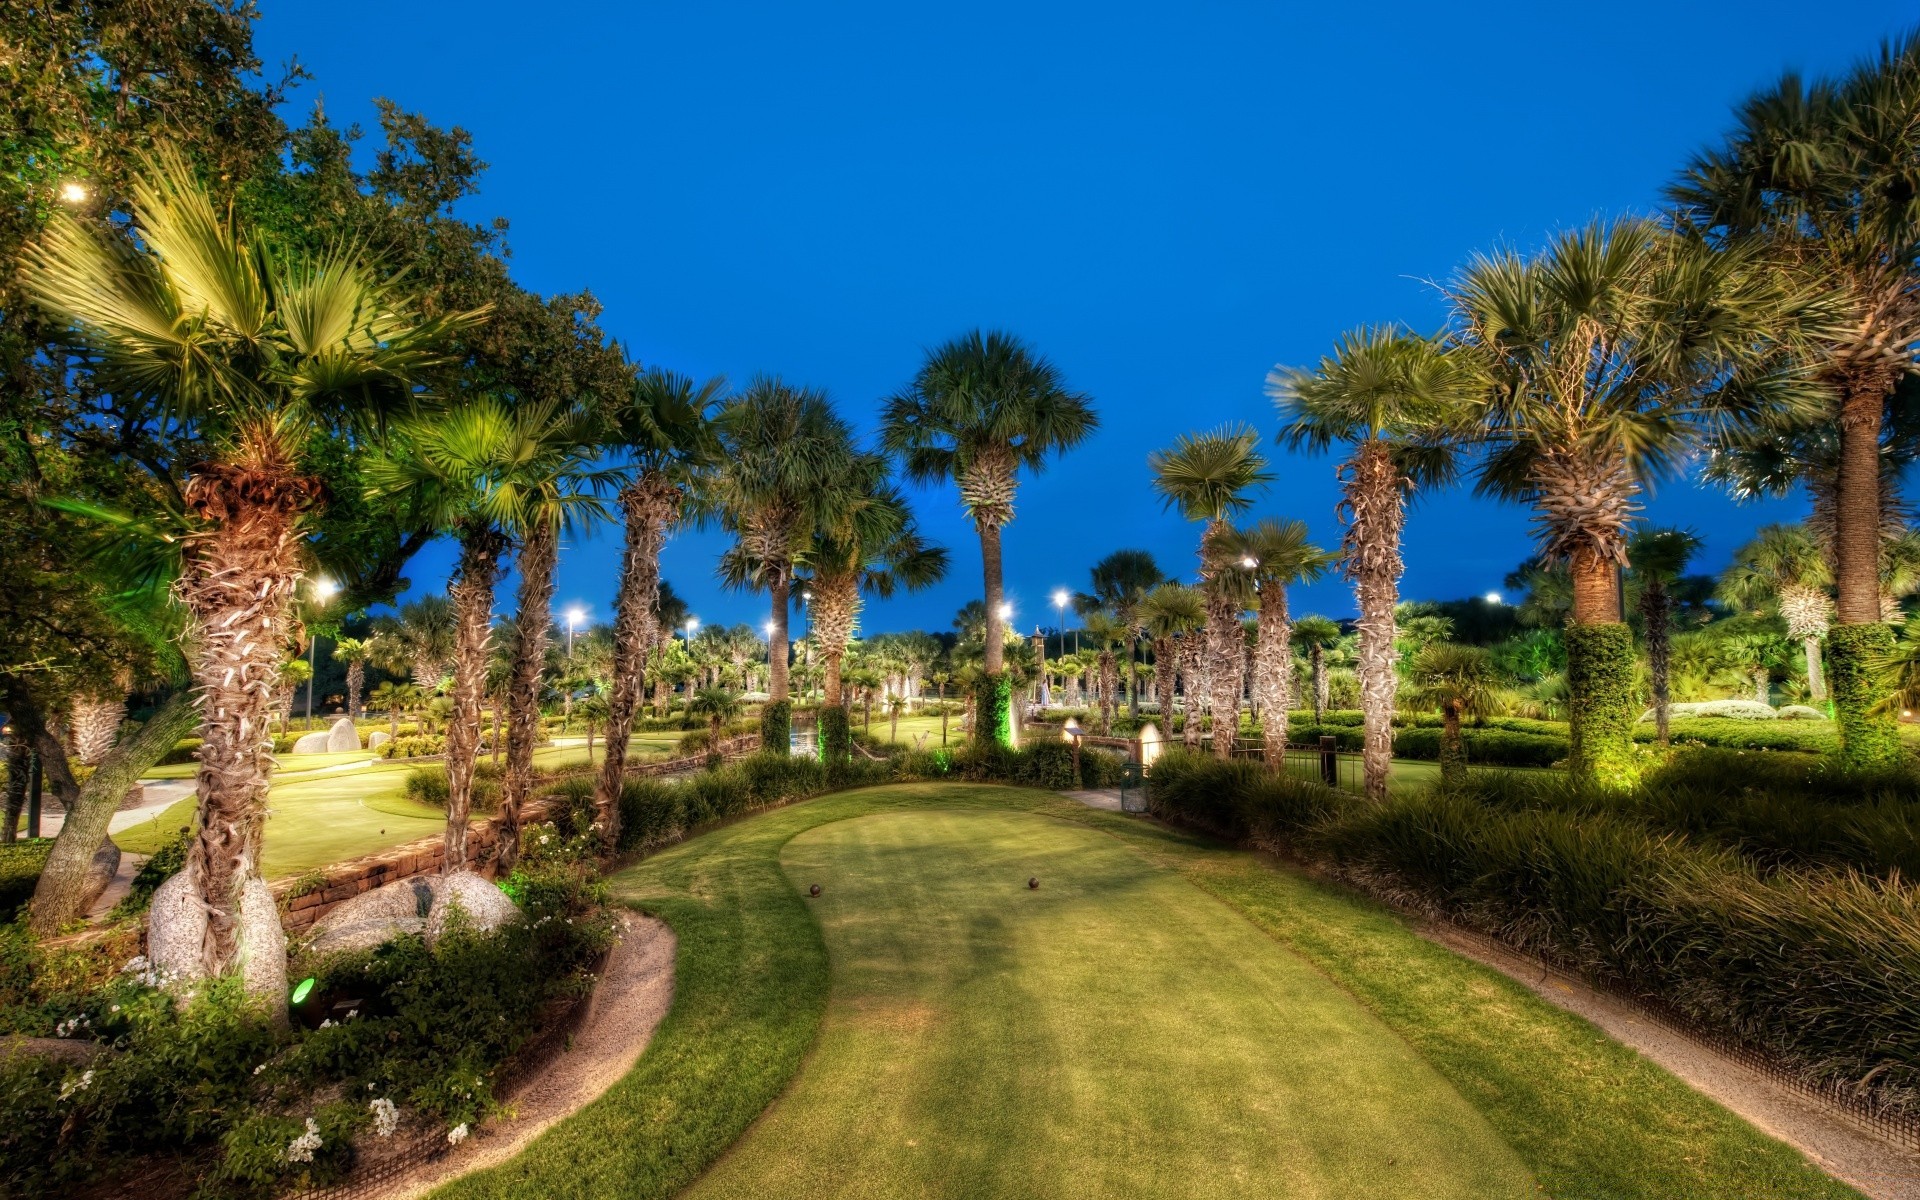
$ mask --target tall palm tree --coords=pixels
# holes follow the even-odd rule
[[[513,537],[526,535],[554,503],[569,509],[594,501],[586,490],[604,484],[604,474],[587,459],[577,411],[551,401],[515,404],[482,395],[443,413],[401,424],[390,442],[388,453],[371,461],[366,472],[370,493],[406,500],[420,526],[439,530],[455,539],[458,553],[447,600],[434,599],[435,619],[430,623],[408,619],[410,607],[403,609],[397,638],[417,655],[431,632],[432,650],[452,659],[453,671],[445,753],[449,787],[443,872],[450,874],[468,870],[467,836],[475,767],[482,738],[482,714],[496,590]],[[429,625],[409,639],[408,627]]]
[[[534,787],[532,757],[540,735],[540,697],[553,630],[551,605],[561,536],[609,518],[602,496],[613,475],[597,462],[600,423],[589,396],[578,401],[550,407],[544,403],[526,406],[538,416],[527,426],[522,458],[512,463],[509,482],[497,488],[483,511],[495,524],[512,532],[518,543],[516,567],[519,576],[510,652],[511,670],[507,690],[506,760],[501,799],[495,816],[497,870],[514,867],[520,852],[520,814]]]
[[[366,639],[343,636],[335,640],[332,655],[334,661],[346,663],[346,680],[348,691],[348,715],[355,720],[364,718],[363,696],[365,681],[365,668],[372,655],[370,644]]]
[[[459,631],[454,605],[446,596],[426,595],[401,607],[397,615],[377,618],[373,626],[373,653],[378,664],[395,673],[409,673],[415,686],[429,693],[438,687],[456,653]]]
[[[1091,568],[1091,592],[1075,598],[1077,611],[1106,610],[1130,629],[1127,648],[1127,676],[1129,701],[1132,717],[1138,718],[1140,701],[1137,665],[1139,640],[1146,634],[1140,610],[1147,594],[1167,579],[1147,550],[1123,549],[1109,554]]]
[[[1215,756],[1224,759],[1231,755],[1238,730],[1240,671],[1244,643],[1238,621],[1245,600],[1237,584],[1238,559],[1232,555],[1230,518],[1250,506],[1250,492],[1263,488],[1273,477],[1256,448],[1258,436],[1251,428],[1228,426],[1209,433],[1182,435],[1171,448],[1149,455],[1155,490],[1187,519],[1206,522],[1200,545],[1200,587],[1207,604],[1207,652],[1212,678],[1213,738]]]
[[[687,481],[710,467],[718,455],[709,414],[724,395],[724,381],[716,379],[701,383],[666,371],[650,371],[637,378],[629,394],[605,405],[603,439],[609,448],[628,456],[628,477],[616,496],[626,527],[621,574],[615,605],[610,690],[606,697],[607,750],[595,788],[595,803],[603,837],[610,845],[618,840],[624,767],[633,721],[643,697],[645,665],[657,639],[656,608],[661,584],[659,560],[669,532],[682,516]]]
[[[843,520],[848,506],[848,482],[859,458],[850,429],[823,392],[790,386],[775,378],[762,377],[721,407],[716,420],[721,446],[720,462],[695,499],[699,519],[718,523],[736,538],[739,554],[734,561],[746,569],[732,581],[766,591],[771,599],[771,646],[787,645],[791,585],[816,530]],[[789,672],[785,653],[775,653],[769,663],[769,693],[772,703],[788,700]]]
[[[1415,690],[1411,701],[1420,708],[1437,708],[1443,717],[1440,762],[1442,780],[1455,782],[1465,773],[1466,763],[1461,725],[1463,717],[1483,717],[1499,710],[1498,689],[1499,677],[1489,652],[1483,648],[1435,642],[1421,651],[1414,659],[1411,672]]]
[[[1822,672],[1821,641],[1828,630],[1832,608],[1830,593],[1832,578],[1818,542],[1810,530],[1802,525],[1775,524],[1761,527],[1750,541],[1740,548],[1720,580],[1719,595],[1725,601],[1747,611],[1772,608],[1785,623],[1787,636],[1803,649],[1810,699],[1817,704],[1828,696]]]
[[[1671,642],[1673,622],[1673,586],[1684,576],[1687,564],[1701,546],[1701,540],[1689,530],[1671,528],[1641,528],[1628,542],[1628,557],[1632,564],[1627,581],[1643,620],[1658,746],[1665,748],[1669,743]]]
[[[1087,396],[1069,389],[1058,369],[1015,336],[975,330],[932,350],[912,382],[884,405],[881,437],[887,451],[902,456],[908,476],[923,482],[953,480],[981,541],[986,631],[984,669],[989,678],[1001,674],[1004,663],[1001,610],[1003,601],[1001,530],[1013,519],[1018,470],[1040,471],[1048,457],[1075,447],[1095,432],[1099,421]]]
[[[1624,624],[1619,570],[1627,565],[1628,528],[1647,482],[1672,472],[1714,432],[1727,426],[1765,423],[1806,413],[1818,401],[1818,389],[1782,346],[1780,334],[1805,298],[1768,260],[1745,248],[1718,249],[1635,218],[1563,233],[1533,260],[1507,250],[1475,259],[1450,288],[1461,341],[1493,382],[1486,424],[1493,446],[1479,480],[1482,492],[1531,504],[1544,559],[1568,563],[1574,603],[1567,629],[1573,776],[1623,788],[1638,776],[1630,728],[1637,716],[1631,630]]]
[[[1365,733],[1363,764],[1366,795],[1385,800],[1392,745],[1391,717],[1397,688],[1394,616],[1403,564],[1400,543],[1408,497],[1418,488],[1442,484],[1452,477],[1454,462],[1448,443],[1481,393],[1480,381],[1467,359],[1449,352],[1437,341],[1386,327],[1360,330],[1342,337],[1334,353],[1310,369],[1276,368],[1268,377],[1268,391],[1279,406],[1286,443],[1321,451],[1336,441],[1352,441],[1355,450],[1339,470],[1345,484],[1339,514],[1347,527],[1343,540],[1343,573],[1354,582],[1359,611],[1361,703]]]
[[[1258,610],[1252,690],[1261,711],[1266,761],[1281,765],[1287,743],[1292,675],[1291,624],[1286,593],[1289,586],[1317,581],[1338,561],[1338,556],[1312,544],[1304,521],[1267,518],[1244,530],[1233,530],[1223,548],[1251,590],[1250,600]]]
[[[1838,429],[1838,460],[1832,476],[1837,624],[1827,639],[1844,763],[1855,768],[1878,768],[1903,760],[1893,709],[1884,703],[1872,664],[1892,649],[1893,637],[1878,605],[1884,445],[1890,397],[1913,369],[1920,333],[1920,210],[1912,201],[1913,130],[1920,125],[1920,35],[1909,34],[1839,79],[1806,80],[1792,73],[1745,101],[1725,142],[1698,155],[1669,191],[1684,219],[1725,245],[1759,244],[1821,291],[1831,309],[1805,330],[1816,340],[1807,353],[1820,385],[1817,416],[1783,424]]]
[[[843,664],[865,593],[884,600],[901,590],[918,591],[938,582],[944,575],[949,561],[944,548],[930,544],[920,535],[907,502],[890,480],[887,460],[875,455],[860,455],[856,472],[856,489],[850,493],[851,508],[831,525],[817,529],[807,556],[810,566],[809,589],[813,596],[813,635],[821,655],[825,687],[823,704],[844,707]]]
[[[1328,702],[1329,690],[1327,651],[1338,644],[1344,635],[1338,623],[1324,616],[1307,615],[1292,623],[1291,640],[1306,649],[1309,659],[1313,714],[1315,725],[1323,723]]]
[[[305,456],[317,430],[362,440],[375,428],[372,418],[420,403],[415,388],[442,360],[441,347],[480,312],[420,319],[399,283],[359,260],[349,246],[313,257],[274,254],[255,231],[223,217],[182,154],[162,147],[149,158],[132,186],[131,223],[124,229],[55,212],[20,264],[25,290],[71,333],[102,388],[147,399],[166,419],[196,434],[207,456],[185,482],[176,594],[188,613],[194,682],[203,717],[198,783],[199,831],[186,861],[184,885],[199,902],[187,920],[205,923],[197,960],[164,964],[187,978],[245,970],[249,989],[276,990],[284,973],[284,945],[241,947],[241,903],[270,904],[258,871],[270,773],[269,707],[290,635],[291,611],[307,548],[302,535],[326,500]]]

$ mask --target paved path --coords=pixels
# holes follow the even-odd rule
[[[1116,812],[1123,811],[1120,789],[1098,789],[1096,790],[1075,790],[1065,791],[1060,794],[1091,807]]]

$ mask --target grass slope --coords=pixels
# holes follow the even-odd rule
[[[841,794],[776,811],[707,834],[616,875],[620,896],[671,923],[680,939],[674,1007],[636,1069],[599,1100],[544,1135],[512,1162],[442,1189],[442,1196],[664,1198],[681,1192],[742,1135],[798,1069],[827,1005],[828,960],[812,913],[781,871],[781,848],[805,830],[874,813],[937,810],[1044,813],[1112,835],[1118,845],[1206,890],[1282,946],[1300,955],[1377,1017],[1382,1041],[1397,1037],[1473,1107],[1549,1195],[1568,1200],[1718,1200],[1735,1196],[1787,1200],[1837,1200],[1857,1195],[1634,1053],[1488,969],[1433,946],[1380,906],[1204,841],[1038,792],[983,786],[918,784]],[[1179,1067],[1140,1087],[1126,1102],[1151,1114],[1185,1077]],[[1011,1053],[1002,1030],[982,1029],[983,1068]],[[813,1087],[811,1068],[760,1128],[775,1129],[789,1104]],[[719,1189],[739,1167],[729,1158],[707,1186]],[[835,1188],[789,1188],[784,1181],[766,1194],[814,1194]],[[1271,1119],[1267,1114],[1222,1113],[1222,1120]],[[1046,897],[1065,884],[1049,867]],[[868,1066],[882,1080],[891,1064],[879,1059]],[[849,884],[836,884],[826,899],[837,904]],[[1202,1030],[1189,1048],[1205,1060]],[[818,1043],[822,1062],[828,1057],[830,1030]],[[753,1150],[751,1138],[738,1151],[742,1167]],[[967,1110],[941,1114],[965,1124]],[[998,935],[983,927],[983,950]]]
[[[833,1000],[805,1073],[758,1127],[690,1194],[694,1200],[792,1194],[873,1197],[1323,1196],[1518,1197],[1536,1193],[1516,1155],[1442,1079],[1344,992],[1179,875],[1086,828],[1023,814],[939,811],[885,814],[819,827],[788,842],[783,861],[795,886],[818,880],[826,891],[816,905],[833,964]]]

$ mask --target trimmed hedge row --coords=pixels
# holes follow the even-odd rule
[[[1523,767],[1547,767],[1564,760],[1569,752],[1569,742],[1563,726],[1557,735],[1516,732],[1501,728],[1468,726],[1462,731],[1469,764]],[[1401,729],[1394,734],[1393,756],[1413,760],[1434,761],[1439,758],[1440,731],[1437,725]],[[1359,726],[1305,724],[1290,729],[1289,741],[1312,745],[1320,736],[1333,736],[1338,749],[1356,752],[1362,750],[1364,735]]]

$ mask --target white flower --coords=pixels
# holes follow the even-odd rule
[[[149,968],[149,961],[145,955],[138,955],[126,963],[121,969],[122,974],[146,972]]]
[[[305,1133],[293,1140],[282,1155],[286,1161],[300,1163],[311,1162],[315,1152],[323,1143],[316,1120],[310,1117],[305,1120]]]
[[[463,1122],[448,1132],[447,1139],[449,1144],[457,1146],[469,1136],[469,1129],[467,1124]]]
[[[93,1069],[88,1069],[76,1079],[63,1084],[58,1100],[64,1101],[73,1095],[85,1090],[89,1087],[94,1074]]]
[[[333,1027],[334,1023],[330,1018],[324,1019],[320,1027],[322,1029],[326,1028]]]
[[[253,1075],[257,1076],[267,1068],[267,1063],[262,1063],[254,1068]]]
[[[347,1019],[351,1019],[357,1016],[358,1012],[357,1008],[349,1011],[347,1015]]]
[[[399,1109],[389,1098],[375,1098],[368,1106],[373,1114],[376,1135],[383,1138],[390,1136],[397,1128],[399,1121]]]

